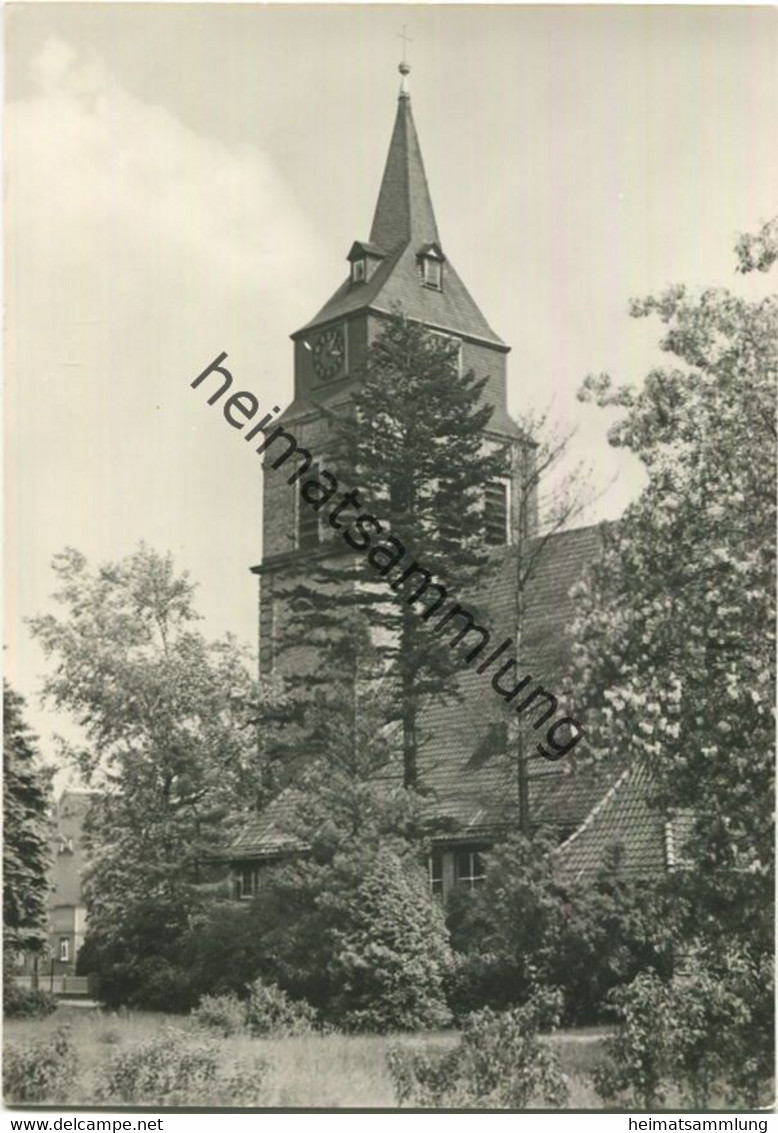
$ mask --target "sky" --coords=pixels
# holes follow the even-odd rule
[[[216,638],[228,630],[256,649],[257,580],[248,569],[261,559],[261,478],[257,459],[188,383],[224,350],[237,387],[251,390],[267,408],[291,400],[293,332],[314,314],[345,277],[349,245],[368,236],[396,107],[402,26],[408,27],[412,101],[443,248],[492,326],[510,345],[508,402],[514,414],[549,407],[563,429],[576,430],[569,461],[590,465],[594,504],[582,521],[616,517],[641,488],[641,472],[633,457],[607,446],[608,412],[579,404],[575,395],[586,373],[607,371],[620,381],[638,381],[659,361],[657,324],[628,318],[628,300],[682,281],[694,289],[715,285],[758,297],[770,280],[734,275],[733,244],[775,212],[778,175],[778,15],[770,8],[128,4],[26,3],[6,6],[5,233],[5,672],[24,696],[48,757],[52,732],[70,729],[36,699],[46,664],[23,619],[52,608],[51,556],[70,544],[95,564],[122,558],[143,539],[192,573],[205,632]]]

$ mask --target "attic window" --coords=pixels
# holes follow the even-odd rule
[[[445,257],[439,245],[433,242],[424,245],[417,253],[417,258],[423,286],[442,291],[443,265]]]
[[[355,241],[346,257],[350,264],[350,282],[351,286],[359,285],[369,280],[374,272],[385,257],[383,250],[375,245],[359,241]]]
[[[426,256],[422,260],[422,281],[425,286],[438,290],[442,290],[442,263],[437,259]]]

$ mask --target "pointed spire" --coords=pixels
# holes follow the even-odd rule
[[[369,240],[389,253],[412,242],[415,248],[428,243],[440,243],[418,139],[413,119],[407,82],[410,66],[404,62],[399,67],[402,78],[396,118]]]
[[[357,241],[349,255],[350,260],[370,258],[374,269],[366,276],[356,281],[351,273],[315,316],[292,337],[298,340],[311,329],[360,312],[385,312],[400,307],[411,317],[433,327],[474,339],[506,353],[508,348],[491,328],[457,274],[451,261],[446,257],[441,288],[426,286],[420,270],[419,255],[431,253],[433,245],[437,260],[442,250],[412,114],[407,82],[410,66],[404,60],[399,68],[402,79],[395,121],[369,241]]]

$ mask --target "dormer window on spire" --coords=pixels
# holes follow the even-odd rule
[[[385,257],[384,252],[374,244],[358,241],[352,245],[347,258],[351,265],[350,274],[350,282],[352,287],[364,283],[369,279]]]
[[[431,258],[425,258],[423,262],[423,281],[426,286],[431,287],[438,290],[442,290],[442,262]]]
[[[428,243],[420,250],[417,257],[421,276],[421,281],[424,286],[437,290],[442,290],[443,284],[443,265],[445,261],[445,257],[439,245],[435,243]]]

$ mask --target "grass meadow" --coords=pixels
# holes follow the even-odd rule
[[[270,1065],[266,1106],[288,1108],[393,1108],[397,1104],[385,1057],[391,1043],[404,1042],[418,1049],[444,1049],[457,1043],[456,1031],[396,1036],[331,1034],[269,1039],[238,1035],[218,1039],[224,1073],[229,1076],[236,1064],[263,1057]],[[20,1020],[5,1022],[5,1041],[38,1039],[69,1022],[80,1061],[80,1078],[67,1101],[71,1106],[92,1106],[103,1063],[117,1051],[156,1036],[165,1024],[195,1030],[184,1017],[141,1012],[116,1014],[64,1007],[45,1020]],[[603,1032],[589,1031],[562,1033],[549,1040],[559,1047],[563,1069],[569,1079],[569,1108],[601,1108],[601,1103],[590,1084],[589,1071],[599,1057]]]

